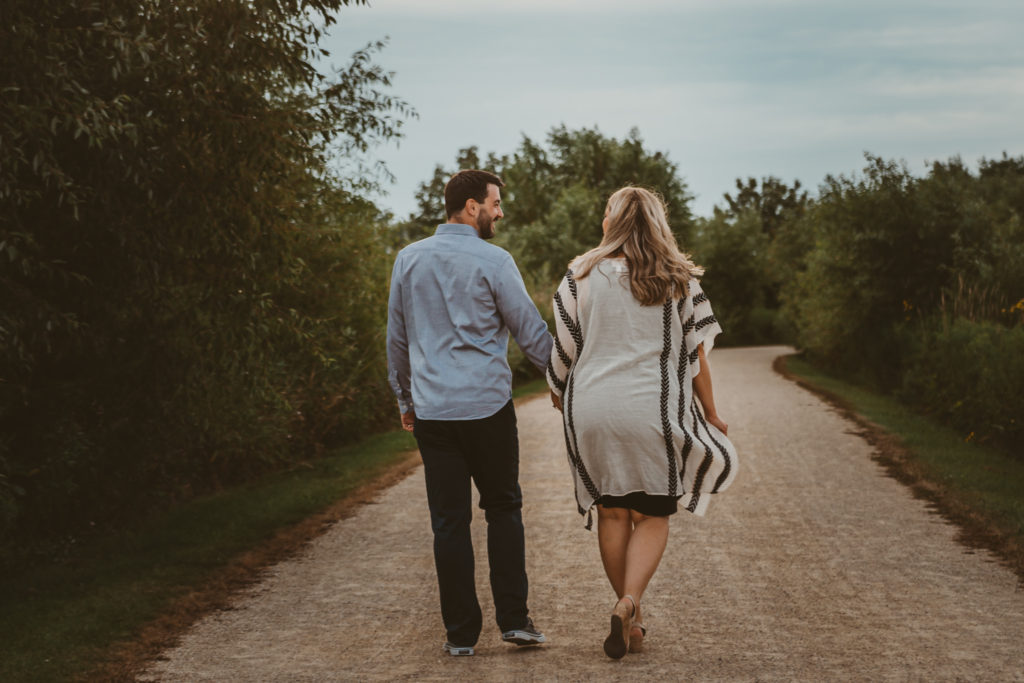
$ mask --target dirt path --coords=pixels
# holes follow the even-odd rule
[[[716,398],[743,462],[735,485],[712,504],[704,520],[682,512],[673,519],[669,548],[646,596],[647,653],[609,661],[600,648],[614,598],[601,569],[595,533],[586,532],[574,506],[559,417],[544,397],[518,407],[532,614],[552,642],[541,649],[517,650],[500,642],[489,597],[482,514],[474,524],[478,585],[486,626],[474,658],[451,658],[440,652],[443,643],[422,472],[411,475],[353,517],[337,524],[295,559],[268,569],[265,579],[237,601],[236,608],[204,618],[142,680],[178,681],[521,680],[838,680],[1024,680],[1024,593],[1015,575],[984,552],[967,550],[955,541],[956,530],[870,460],[871,448],[847,422],[815,397],[771,371],[771,363],[784,347],[718,350],[713,356]]]

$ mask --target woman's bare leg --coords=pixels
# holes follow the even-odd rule
[[[598,504],[598,536],[601,558],[607,576],[618,598],[624,596],[627,551],[632,533],[632,526],[629,510],[622,508],[607,508]]]
[[[657,517],[649,516],[630,510],[630,520],[633,527],[626,550],[625,573],[622,591],[618,595],[631,595],[639,602],[659,564],[666,546],[668,537],[668,517]]]
[[[643,635],[639,626],[632,628],[632,623],[640,621],[639,601],[659,564],[667,543],[668,533],[668,518],[647,516],[631,510],[598,506],[598,524],[599,546],[605,571],[619,600],[613,612],[611,631],[604,645],[605,653],[616,659],[622,657],[627,651],[642,652]]]

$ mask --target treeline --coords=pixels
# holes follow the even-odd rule
[[[277,2],[11,0],[5,3],[0,39],[0,524],[5,547],[134,516],[154,505],[206,491],[315,455],[324,445],[353,438],[382,424],[391,401],[384,382],[383,334],[389,267],[386,218],[360,195],[374,180],[364,152],[399,133],[409,108],[389,93],[389,75],[372,62],[378,44],[358,52],[331,78],[317,74],[318,40],[339,9],[360,0]]]
[[[915,178],[903,165],[872,157],[860,178],[827,178],[811,212],[790,229],[805,236],[795,250],[794,277],[782,290],[783,310],[798,330],[798,341],[815,358],[898,396],[961,430],[965,437],[1002,446],[1019,456],[1024,439],[1024,195],[1024,157],[980,161],[974,174],[958,159],[933,164],[925,178]]]
[[[314,457],[324,448],[394,425],[396,407],[385,380],[384,342],[388,280],[395,249],[428,235],[443,221],[443,182],[457,168],[488,167],[508,182],[496,241],[514,254],[538,306],[551,321],[550,296],[570,259],[599,243],[606,197],[626,183],[653,188],[665,198],[678,243],[708,269],[703,281],[723,324],[725,345],[792,341],[821,363],[897,394],[981,440],[1020,449],[1024,375],[1024,159],[983,160],[975,173],[953,159],[918,179],[899,164],[872,158],[861,176],[826,178],[816,197],[774,178],[742,181],[710,218],[693,218],[690,194],[675,161],[645,147],[637,130],[619,140],[592,129],[553,128],[541,142],[525,136],[516,150],[500,156],[469,147],[420,186],[415,214],[398,222],[363,198],[377,177],[367,154],[375,144],[398,136],[409,107],[389,93],[389,75],[372,62],[376,45],[360,51],[331,79],[317,74],[318,41],[338,10],[359,0],[284,2],[78,2],[74,0],[13,0],[0,31],[0,554],[27,541],[66,535]],[[536,373],[514,347],[510,359],[520,379]]]
[[[657,189],[667,204],[670,222],[680,244],[687,244],[696,225],[688,204],[692,198],[676,164],[661,152],[647,150],[636,128],[621,140],[606,136],[597,129],[568,130],[564,125],[553,128],[542,142],[525,136],[512,154],[481,156],[476,146],[461,149],[451,167],[438,165],[430,179],[422,183],[416,195],[418,210],[407,220],[392,227],[396,247],[432,234],[437,225],[445,221],[442,198],[445,180],[459,168],[485,168],[498,174],[507,185],[502,191],[504,218],[498,222],[494,242],[511,251],[538,308],[553,329],[552,295],[570,260],[600,243],[605,204],[612,192],[629,183]],[[512,342],[509,361],[518,380],[541,376]]]
[[[996,445],[1020,456],[1024,431],[1024,157],[981,160],[975,173],[957,159],[933,163],[925,177],[916,177],[902,164],[869,155],[861,175],[827,177],[814,200],[773,178],[737,182],[737,192],[711,219],[701,222],[695,250],[708,270],[705,284],[726,321],[725,330],[736,329],[743,344],[783,340],[795,342],[818,364],[881,391],[890,393],[960,430],[965,438]]]
[[[924,177],[913,176],[903,164],[869,156],[861,175],[826,177],[813,199],[797,180],[791,186],[776,178],[738,180],[711,217],[694,219],[689,208],[691,197],[674,164],[663,153],[646,150],[637,130],[621,141],[603,136],[598,130],[554,128],[543,144],[525,137],[513,155],[480,157],[477,147],[462,149],[453,167],[439,167],[418,192],[419,212],[393,228],[397,245],[428,235],[444,217],[439,204],[445,178],[456,169],[483,166],[504,177],[506,218],[499,223],[496,241],[513,253],[542,312],[550,318],[550,295],[571,258],[600,243],[604,203],[613,190],[630,183],[660,191],[669,207],[670,221],[681,247],[706,268],[704,282],[725,330],[723,346],[792,342],[825,368],[891,394],[960,429],[964,437],[1018,452],[1024,440],[1024,164],[1024,157],[981,160],[975,173],[957,159],[934,163]],[[513,347],[512,364],[521,376],[534,376],[532,368]]]

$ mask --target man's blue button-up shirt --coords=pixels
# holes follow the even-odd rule
[[[507,361],[507,346],[510,331],[529,360],[543,371],[547,365],[553,342],[545,323],[528,294],[511,254],[479,237],[472,225],[440,224],[434,235],[405,247],[397,255],[392,274],[388,309],[387,350],[389,382],[396,395],[402,414],[414,409],[418,418],[440,420],[480,419],[494,414],[510,400],[512,374]]]

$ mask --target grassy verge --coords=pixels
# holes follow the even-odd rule
[[[299,468],[248,485],[188,503],[169,513],[140,523],[129,531],[91,542],[70,560],[39,564],[0,581],[0,681],[50,681],[74,679],[89,675],[105,678],[129,677],[130,672],[109,668],[113,645],[139,638],[140,630],[255,547],[259,547],[280,532],[326,509],[409,458],[408,451],[416,447],[411,435],[401,431],[380,435]],[[294,550],[296,542],[280,544],[277,551],[250,556],[247,569],[221,579],[224,594],[255,575],[261,562]],[[179,609],[179,619],[191,620],[211,603],[201,598],[189,608]]]
[[[545,393],[549,391],[548,384],[544,378],[540,378],[515,386],[512,393],[513,399],[525,398],[532,395],[544,392]]]
[[[973,443],[966,435],[930,420],[890,397],[882,396],[827,374],[796,355],[782,359],[776,368],[845,410],[865,428],[865,434],[879,450],[879,459],[892,474],[912,487],[916,494],[935,503],[941,512],[962,526],[961,540],[973,546],[988,548],[1000,555],[1024,581],[1024,463],[1000,451]]]
[[[69,559],[41,563],[0,579],[0,681],[132,680],[135,667],[161,650],[202,613],[226,604],[232,592],[256,578],[261,567],[288,556],[359,502],[363,490],[376,481],[381,486],[402,477],[411,451],[417,447],[410,433],[395,431],[374,437],[297,468],[248,485],[190,502],[168,513],[131,525],[128,531],[89,541]],[[540,379],[518,386],[512,394],[518,399],[548,390],[545,380]]]

